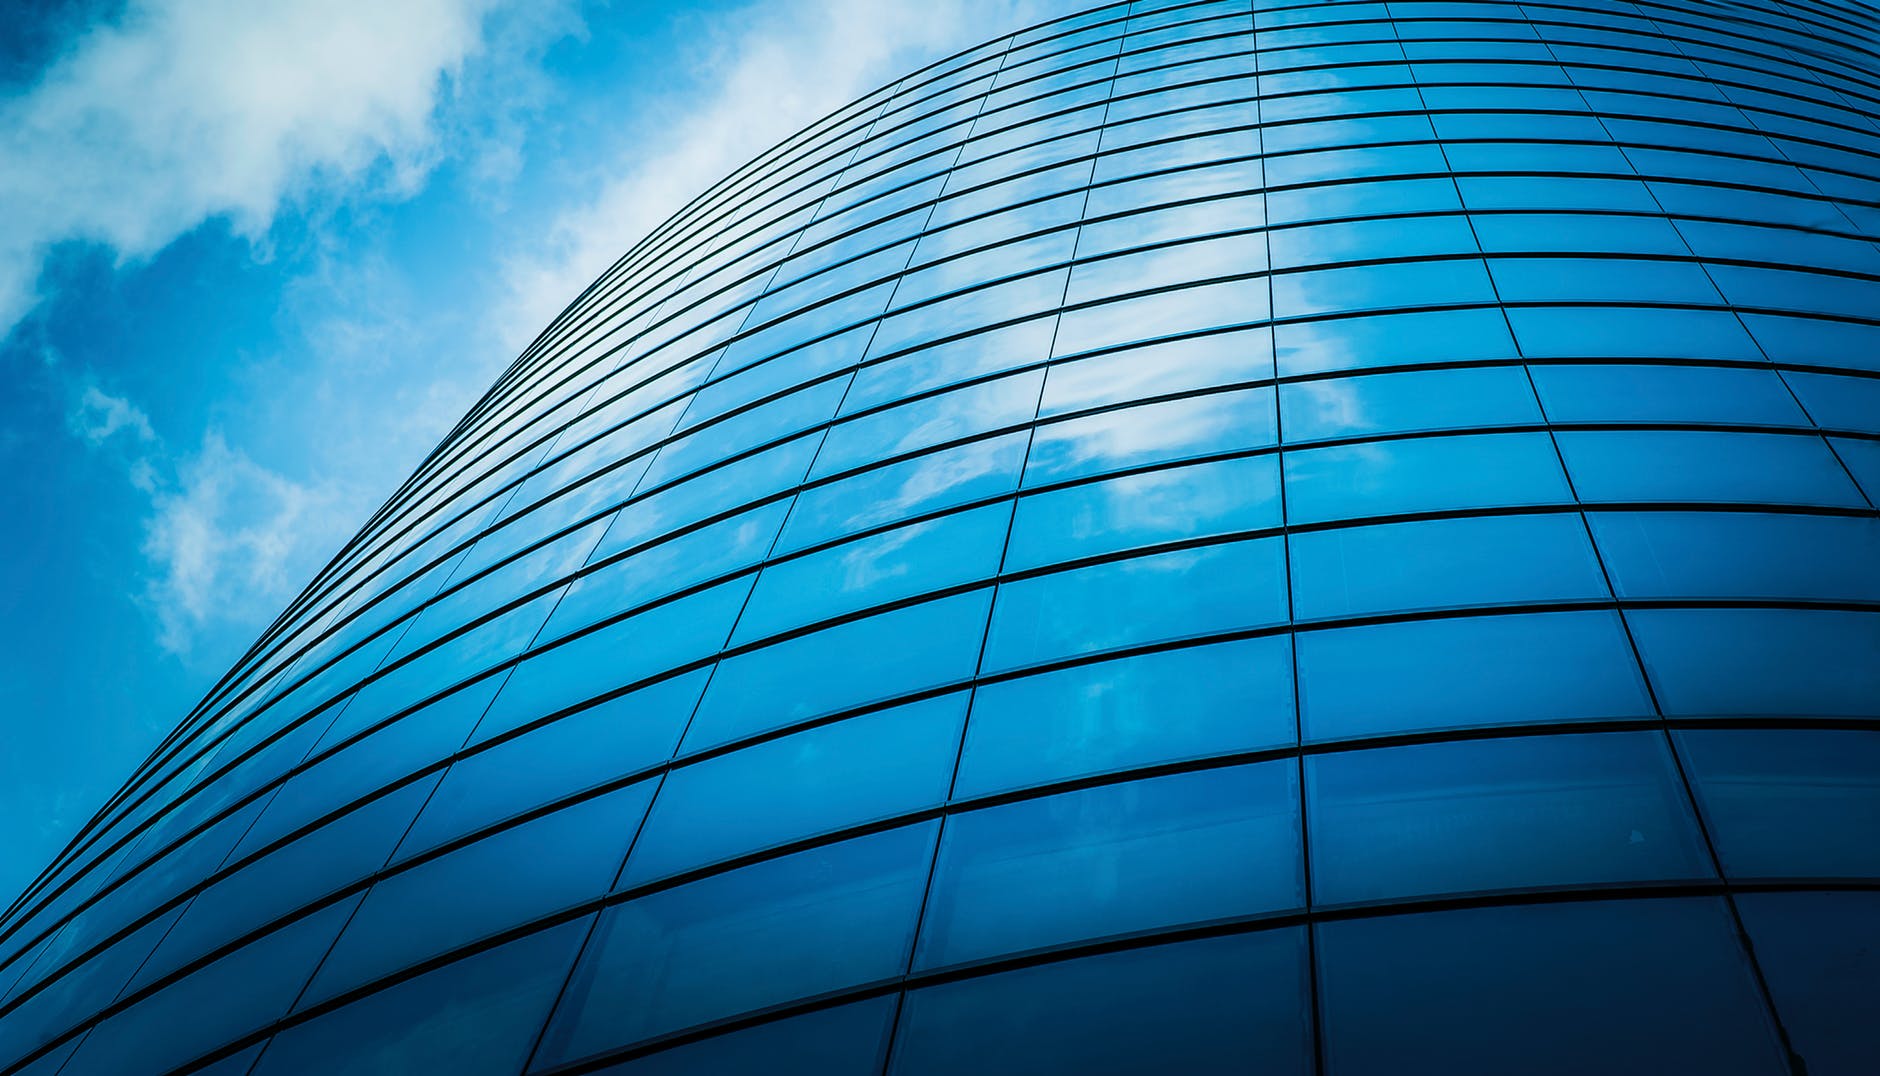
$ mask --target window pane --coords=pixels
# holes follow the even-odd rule
[[[1727,875],[1745,878],[1880,877],[1880,844],[1873,839],[1880,830],[1880,732],[1798,729],[1778,730],[1691,730],[1678,733],[1680,748],[1687,758],[1696,794]]]
[[[1296,908],[1302,901],[1296,767],[1287,760],[1109,785],[955,815],[948,819],[918,954],[918,966],[940,966],[1113,934]]]
[[[1781,377],[1769,369],[1650,365],[1535,365],[1531,372],[1551,421],[1562,423],[1595,422],[1690,422],[1783,425],[1807,425],[1807,421],[1784,386]]]
[[[629,888],[681,871],[776,844],[936,804],[945,799],[955,763],[967,696],[958,693],[906,706],[873,712],[755,745],[695,764],[676,768],[667,777],[620,883]]]
[[[1308,1073],[1312,1069],[1304,932],[1293,928],[1132,950],[1046,965],[909,992],[904,1008],[890,1076],[948,1076],[969,1072],[977,1074],[1207,1072]]]
[[[863,1076],[876,1076],[880,1070],[896,1008],[896,998],[890,995],[775,1021],[689,1043],[597,1071],[604,1076]]]
[[[1283,622],[1286,617],[1281,540],[1262,538],[1133,558],[1000,585],[983,666],[988,670],[1003,670],[1079,653]]]
[[[1273,445],[1277,439],[1273,389],[1265,388],[1204,395],[1107,411],[1082,418],[1038,426],[1023,479],[1027,487],[1120,469],[1179,460],[1207,454],[1248,451]]]
[[[1627,616],[1664,712],[1671,715],[1880,716],[1880,614],[1827,610],[1640,609]]]
[[[652,796],[652,781],[641,782],[531,820],[375,882],[296,1007],[302,1009],[378,977],[523,922],[601,896],[611,886]]]
[[[1736,1076],[1777,1076],[1788,1071],[1724,906],[1719,901],[1662,899],[1500,907],[1330,922],[1316,926],[1327,1072],[1342,1076],[1435,1072],[1487,1076],[1518,1072],[1535,1076],[1581,1076],[1589,1072],[1633,1076],[1688,1072]]]
[[[1806,1063],[1808,1076],[1863,1076],[1873,1070],[1875,1057],[1880,1057],[1880,1023],[1873,1019],[1872,984],[1880,978],[1880,893],[1738,893],[1736,901],[1756,955],[1795,1053]]]
[[[1282,426],[1288,443],[1378,433],[1537,423],[1542,419],[1525,372],[1519,367],[1503,366],[1320,379],[1286,384],[1279,389]]]
[[[1606,599],[1609,595],[1579,518],[1567,514],[1468,518],[1345,528],[1290,536],[1296,615],[1302,619],[1472,605],[1502,605],[1529,601]]]
[[[1448,618],[1299,633],[1297,637],[1301,717],[1307,740],[1324,740],[1474,726],[1644,716],[1654,712],[1619,617],[1606,611],[1535,614]]]
[[[787,856],[645,896],[605,911],[546,1034],[537,1064],[552,1065],[718,1018],[899,974],[903,969],[931,859],[935,822],[884,832]]]
[[[411,979],[275,1035],[253,1076],[322,1076],[341,1071],[446,1072],[468,1076],[507,1076],[521,1069],[591,920],[585,918],[546,930]]]
[[[1219,534],[1274,528],[1280,526],[1278,462],[1268,455],[1165,469],[1079,485],[1022,498],[1018,505],[1005,560],[1006,571],[1016,571],[1163,542]]]
[[[1482,740],[1353,751],[1308,757],[1306,767],[1315,902],[1339,904],[1428,895],[1707,877],[1712,872],[1664,741],[1656,732]]]
[[[1212,645],[1191,647],[1098,663],[981,686],[975,695],[955,792],[962,797],[1131,767],[1289,744],[1293,739],[1291,646],[1283,635]]]
[[[1706,501],[1819,504],[1863,507],[1867,504],[1819,437],[1694,431],[1563,431],[1556,436],[1579,495],[1587,501]]]
[[[1725,512],[1693,513],[1589,513],[1589,521],[1618,595],[1629,598],[1735,598],[1842,601],[1880,599],[1880,521],[1851,517]]]
[[[991,590],[986,589],[859,619],[726,659],[720,663],[681,745],[686,754],[825,714],[971,676],[983,641]]]
[[[1551,438],[1542,432],[1459,436],[1436,436],[1288,451],[1284,456],[1289,523],[1311,523],[1342,519],[1476,508],[1572,502]]]

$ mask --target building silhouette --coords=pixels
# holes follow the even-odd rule
[[[797,135],[711,189],[624,257],[563,312],[0,921],[0,1073],[572,1073],[1873,1073],[1880,1061],[1880,531],[1880,20],[1871,6],[1827,0],[1300,3],[1112,3],[999,38],[888,85]]]

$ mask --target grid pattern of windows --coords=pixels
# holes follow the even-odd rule
[[[802,132],[708,191],[621,260],[565,310],[0,921],[0,1073],[897,1073],[1867,1073],[1880,1062],[1870,991],[1880,963],[1880,16],[1845,0],[1135,0],[1021,30],[892,83]]]

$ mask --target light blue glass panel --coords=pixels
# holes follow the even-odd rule
[[[535,1062],[552,1065],[711,1020],[896,975],[903,970],[929,868],[937,823],[925,823],[809,850],[641,897],[605,911],[548,1029]]]
[[[1211,645],[1184,648],[1107,661],[980,686],[975,693],[954,795],[966,797],[1109,771],[1291,744],[1295,740],[1291,642],[1277,635]]]
[[[1053,365],[1043,391],[1040,414],[1047,417],[1119,403],[1129,403],[1151,397],[1267,380],[1273,377],[1271,329],[1240,329],[1145,344],[1121,351],[1092,356]]]
[[[1277,439],[1273,389],[1261,388],[1203,395],[1100,412],[1086,417],[1039,425],[1034,436],[1024,478],[1025,486],[1209,454],[1247,451],[1273,445]]]
[[[1296,765],[1285,760],[1096,787],[952,816],[948,818],[916,959],[916,967],[942,966],[1091,938],[1296,908],[1303,900]]]
[[[1310,756],[1305,760],[1314,902],[1342,905],[1405,897],[1709,877],[1712,869],[1664,738],[1656,732],[1527,737],[1407,746]]]
[[[1386,366],[1515,358],[1519,357],[1500,309],[1472,309],[1393,314],[1277,325],[1273,331],[1278,374],[1285,377]]]
[[[1573,501],[1550,436],[1541,432],[1424,437],[1288,451],[1284,460],[1288,521],[1294,525],[1340,519],[1490,507],[1569,503]]]
[[[682,746],[688,754],[808,718],[963,679],[972,674],[983,640],[991,592],[987,589],[929,602],[849,622],[725,659],[717,668]]]
[[[744,853],[937,804],[946,798],[957,755],[967,696],[960,693],[866,714],[768,741],[670,772],[619,883],[625,889]]]
[[[1542,417],[1526,375],[1521,367],[1506,366],[1320,379],[1281,385],[1279,398],[1282,430],[1288,443],[1371,434],[1506,425],[1538,424]]]
[[[760,576],[731,638],[734,646],[812,622],[986,578],[997,572],[1011,514],[1010,504],[1002,503],[897,528],[767,566]]]
[[[1150,555],[1001,584],[987,643],[983,667],[990,672],[1083,653],[1281,623],[1286,619],[1284,552],[1280,539],[1259,539]]]
[[[1838,601],[1880,601],[1880,521],[1859,517],[1735,512],[1591,513],[1588,518],[1617,593],[1623,598],[1735,598]]]
[[[1265,455],[1151,471],[1032,495],[1019,500],[1005,561],[1008,572],[1163,542],[1210,535],[1275,528],[1280,525],[1279,469],[1276,457]]]
[[[1278,273],[1272,279],[1273,314],[1277,319],[1428,305],[1495,302],[1496,295],[1480,259],[1450,259]]]
[[[777,553],[785,553],[876,525],[897,521],[935,510],[1011,492],[1016,488],[1030,436],[1022,432],[965,444],[868,471],[805,491],[797,497],[777,546]]]
[[[1297,637],[1301,723],[1307,740],[1324,740],[1474,726],[1652,716],[1653,707],[1619,617],[1611,612],[1567,612],[1448,618],[1300,633]]]
[[[1029,422],[1035,415],[1044,371],[1033,370],[927,397],[840,423],[832,429],[817,458],[810,477],[819,478],[876,463],[890,457]]]
[[[1613,364],[1609,365],[1536,365],[1531,372],[1551,421],[1563,423],[1596,422],[1684,422],[1807,425],[1806,419],[1774,370],[1758,368]]]
[[[1466,606],[1494,606],[1526,602],[1603,600],[1610,596],[1582,524],[1574,514],[1466,518],[1344,528],[1290,536],[1295,614],[1304,619]]]
[[[1732,314],[1719,311],[1588,306],[1584,307],[1514,307],[1506,311],[1524,355],[1530,358],[1631,358],[1645,361],[1680,358],[1755,361],[1765,357]]]
[[[1866,507],[1865,501],[1820,437],[1809,436],[1695,431],[1562,431],[1556,439],[1580,497],[1588,501],[1697,501],[1817,504]]]

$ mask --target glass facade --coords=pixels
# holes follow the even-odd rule
[[[1315,1],[1137,0],[1019,30],[892,83],[807,129],[709,190],[621,260],[565,310],[0,921],[0,1073],[575,1073],[1866,1073],[1880,1063],[1880,327],[1880,15],[1842,0]]]

